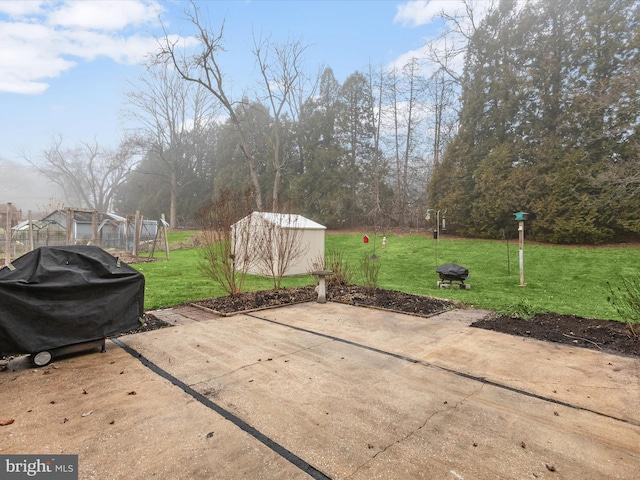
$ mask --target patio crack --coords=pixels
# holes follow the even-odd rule
[[[316,348],[325,344],[335,342],[332,340],[327,340],[313,345],[290,352],[284,353],[283,354],[271,357],[268,357],[264,360],[260,359],[257,361],[243,365],[235,369],[214,377],[199,381],[189,385],[190,387],[194,387],[201,384],[214,380],[220,379],[232,374],[247,368],[257,365],[263,364],[267,362],[293,355]]]
[[[345,478],[348,479],[354,476],[363,468],[375,460],[377,456],[384,453],[391,448],[405,441],[414,435],[426,426],[432,418],[439,414],[456,409],[470,398],[476,395],[482,391],[484,387],[484,383],[453,405],[448,407],[436,410],[429,415],[420,426],[408,432],[407,434],[383,447],[370,458],[357,467],[354,471]]]
[[[441,343],[445,340],[447,340],[452,337],[460,337],[462,333],[461,331],[456,331],[449,333],[433,339],[429,341],[425,341],[424,344],[426,346],[432,345],[434,344]]]

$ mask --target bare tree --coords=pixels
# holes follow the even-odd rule
[[[404,68],[404,72],[407,83],[406,112],[406,132],[403,159],[401,169],[402,170],[401,177],[401,202],[400,218],[402,223],[405,224],[405,218],[409,201],[409,170],[410,158],[413,152],[414,140],[414,133],[416,129],[416,120],[414,119],[417,93],[417,80],[418,60],[413,57]]]
[[[399,73],[395,68],[390,75],[391,86],[389,92],[394,136],[393,140],[395,161],[396,204],[396,214],[400,224],[405,224],[408,219],[409,208],[414,199],[413,191],[417,180],[424,177],[425,164],[419,164],[425,160],[420,156],[419,148],[423,145],[418,134],[420,124],[424,119],[423,96],[424,90],[422,85],[423,79],[420,75],[420,67],[418,59],[412,57]],[[425,186],[423,181],[420,186]]]
[[[301,68],[302,56],[306,48],[299,40],[294,40],[281,44],[274,44],[268,38],[261,41],[254,39],[254,54],[262,76],[265,99],[270,107],[273,120],[271,131],[271,140],[273,151],[273,157],[272,162],[274,170],[274,179],[272,197],[272,212],[279,212],[279,197],[282,169],[285,164],[286,160],[282,150],[281,125],[282,117],[286,107],[292,107],[301,92],[296,91],[302,89],[302,84],[298,81],[302,75]]]
[[[306,254],[307,246],[302,244],[303,232],[300,216],[290,214],[264,213],[257,217],[254,231],[256,235],[252,241],[252,247],[256,264],[263,273],[273,279],[274,288],[279,289],[284,275],[294,262]]]
[[[224,189],[216,201],[208,205],[201,210],[199,216],[200,226],[204,240],[202,249],[203,257],[200,265],[203,272],[210,278],[217,283],[231,296],[241,292],[243,287],[245,278],[253,263],[252,251],[250,247],[253,230],[250,225],[243,225],[247,228],[240,228],[237,222],[246,217],[250,223],[251,217],[250,192],[246,192],[244,196],[240,196],[229,189]]]
[[[127,175],[138,160],[138,152],[134,143],[130,139],[123,140],[117,149],[108,149],[100,146],[96,139],[91,142],[82,142],[74,148],[66,149],[62,147],[63,137],[59,135],[53,138],[53,145],[43,152],[39,161],[34,161],[28,153],[22,151],[22,157],[38,171],[63,189],[67,202],[71,203],[78,207],[89,208],[102,212],[109,210],[117,188],[124,182]]]
[[[188,172],[193,170],[192,164],[198,161],[196,147],[200,139],[204,137],[208,128],[215,117],[212,103],[201,86],[187,83],[170,67],[163,65],[150,65],[131,91],[127,92],[129,107],[126,114],[140,123],[138,141],[162,162],[166,168],[147,173],[165,175],[170,187],[170,208],[169,221],[171,229],[177,227],[177,198],[180,191],[188,185],[188,180],[182,177]]]
[[[219,103],[230,119],[240,138],[239,147],[246,161],[255,193],[256,206],[259,210],[263,210],[263,202],[256,163],[245,128],[234,107],[239,103],[229,97],[224,75],[219,62],[219,54],[225,50],[222,46],[224,23],[216,33],[200,16],[198,7],[191,0],[191,9],[184,12],[190,21],[196,28],[198,32],[196,36],[199,42],[199,51],[192,55],[187,55],[180,49],[176,41],[172,41],[169,35],[165,31],[165,38],[161,41],[160,48],[157,58],[161,63],[169,62],[175,69],[182,79],[198,84],[208,91]]]
[[[427,43],[427,59],[436,67],[430,78],[428,88],[429,100],[434,109],[433,126],[434,131],[433,146],[433,166],[437,167],[440,162],[442,152],[454,128],[456,121],[453,117],[457,115],[457,109],[459,101],[456,97],[463,81],[463,69],[468,42],[478,30],[483,16],[483,11],[494,10],[495,0],[484,2],[481,6],[477,0],[461,0],[456,10],[448,12],[443,9],[438,15],[444,22],[446,27],[439,36],[435,37]]]
[[[431,89],[433,101],[434,113],[434,119],[433,123],[434,127],[433,154],[433,166],[437,167],[440,161],[440,156],[442,148],[442,126],[444,109],[445,83],[443,76],[443,72],[440,68],[432,78]]]
[[[376,102],[372,102],[371,107],[373,110],[371,114],[375,125],[375,130],[374,135],[371,180],[372,189],[369,215],[373,216],[375,225],[379,226],[383,217],[388,214],[383,207],[381,199],[381,190],[384,183],[384,177],[387,172],[386,163],[382,154],[383,101],[385,82],[385,74],[384,70],[381,66],[378,71],[374,71],[373,67],[370,63],[368,75],[369,89]]]
[[[427,45],[429,60],[435,64],[451,79],[458,84],[462,84],[462,70],[463,60],[467,50],[467,44],[474,34],[478,31],[484,12],[493,10],[497,0],[485,1],[481,2],[477,0],[460,0],[457,4],[457,8],[452,11],[441,10],[438,17],[444,21],[446,26],[445,30],[438,36],[429,41]]]

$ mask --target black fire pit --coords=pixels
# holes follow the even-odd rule
[[[452,263],[439,266],[436,270],[440,278],[437,284],[439,288],[444,288],[455,287],[463,289],[469,289],[470,285],[463,282],[469,278],[469,271],[465,267]]]

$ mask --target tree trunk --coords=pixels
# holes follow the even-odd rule
[[[281,176],[281,167],[282,167],[280,159],[280,137],[279,126],[276,124],[274,127],[274,159],[273,163],[274,169],[274,178],[272,198],[272,212],[279,212],[279,196]]]
[[[173,229],[177,228],[177,206],[176,208],[177,200],[177,195],[178,187],[177,174],[174,170],[171,173],[171,183],[170,210],[170,227]]]

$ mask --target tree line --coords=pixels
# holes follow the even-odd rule
[[[303,214],[331,228],[373,225],[381,227],[425,225],[425,212],[436,210],[446,217],[448,231],[467,236],[494,238],[515,235],[513,212],[529,211],[528,237],[558,243],[597,243],[630,239],[640,230],[640,173],[638,132],[640,104],[640,7],[635,0],[498,0],[479,21],[470,0],[464,0],[465,16],[441,15],[450,28],[430,44],[427,57],[409,59],[403,67],[387,68],[370,65],[339,82],[329,66],[312,73],[305,66],[306,45],[299,39],[254,38],[252,51],[258,74],[252,91],[238,91],[224,73],[224,25],[214,29],[193,3],[186,12],[197,33],[198,47],[185,50],[168,35],[127,94],[126,114],[140,126],[119,148],[102,157],[120,166],[108,197],[109,207],[123,212],[144,211],[147,217],[167,213],[172,227],[194,224],[200,210],[230,188],[243,193],[255,210]],[[55,175],[53,164],[84,175],[90,187],[103,175],[95,162],[83,169],[79,157],[99,151],[90,144],[66,152],[75,162],[60,162],[65,153],[58,142],[45,156],[40,168]],[[464,70],[456,73],[455,59],[464,56]]]
[[[196,30],[200,46],[185,50],[168,35],[162,40],[160,52],[150,60],[128,90],[125,115],[138,126],[123,142],[128,161],[123,163],[124,175],[118,178],[107,206],[119,212],[143,211],[147,217],[167,213],[171,226],[194,224],[200,209],[230,187],[251,197],[255,210],[276,212],[292,209],[332,228],[366,225],[406,225],[424,217],[426,184],[434,156],[441,155],[446,138],[455,123],[454,96],[450,81],[424,72],[422,59],[410,59],[405,66],[391,70],[370,65],[339,82],[329,66],[310,72],[305,65],[306,45],[298,38],[276,41],[269,37],[254,38],[252,51],[258,74],[252,89],[239,92],[224,72],[224,55],[231,50],[224,42],[224,25],[214,30],[193,2],[185,12]],[[88,186],[95,183],[101,172],[80,167],[82,154],[90,161],[88,149],[79,148],[63,149],[60,141],[38,162],[31,162],[69,188],[69,176],[81,176]],[[76,188],[67,195],[68,199],[90,207],[92,202]],[[437,139],[431,132],[436,131],[432,111],[436,101],[440,109]],[[65,156],[74,159],[74,169],[59,168]],[[118,152],[111,152],[103,161],[110,162]]]
[[[196,219],[198,208],[227,188],[247,192],[257,210],[278,212],[285,208],[305,215],[332,228],[366,225],[406,225],[424,215],[426,184],[435,150],[442,150],[445,136],[455,122],[453,107],[453,89],[439,77],[424,74],[418,59],[412,59],[402,68],[391,70],[369,66],[365,72],[355,71],[341,85],[329,66],[311,75],[304,68],[305,45],[297,38],[278,43],[269,38],[254,39],[253,54],[259,73],[254,94],[234,97],[232,87],[225,76],[221,58],[225,52],[223,29],[215,31],[204,22],[196,6],[187,13],[198,32],[199,47],[197,51],[184,52],[167,37],[159,53],[129,95],[133,116],[147,127],[140,131],[141,143],[148,146],[144,157],[119,190],[117,205],[123,209],[142,208],[145,212],[168,211],[172,226]],[[436,101],[440,106],[440,127],[437,142],[429,132],[434,130],[430,113]]]
[[[462,235],[495,238],[514,231],[514,212],[527,211],[533,219],[528,227],[529,235],[538,240],[559,243],[599,243],[637,238],[640,226],[640,173],[638,128],[640,121],[640,6],[636,0],[543,0],[525,3],[508,0],[500,2],[471,34],[467,45],[465,71],[461,81],[461,106],[458,131],[448,146],[441,163],[435,167],[429,183],[430,203],[446,213],[449,228]]]

